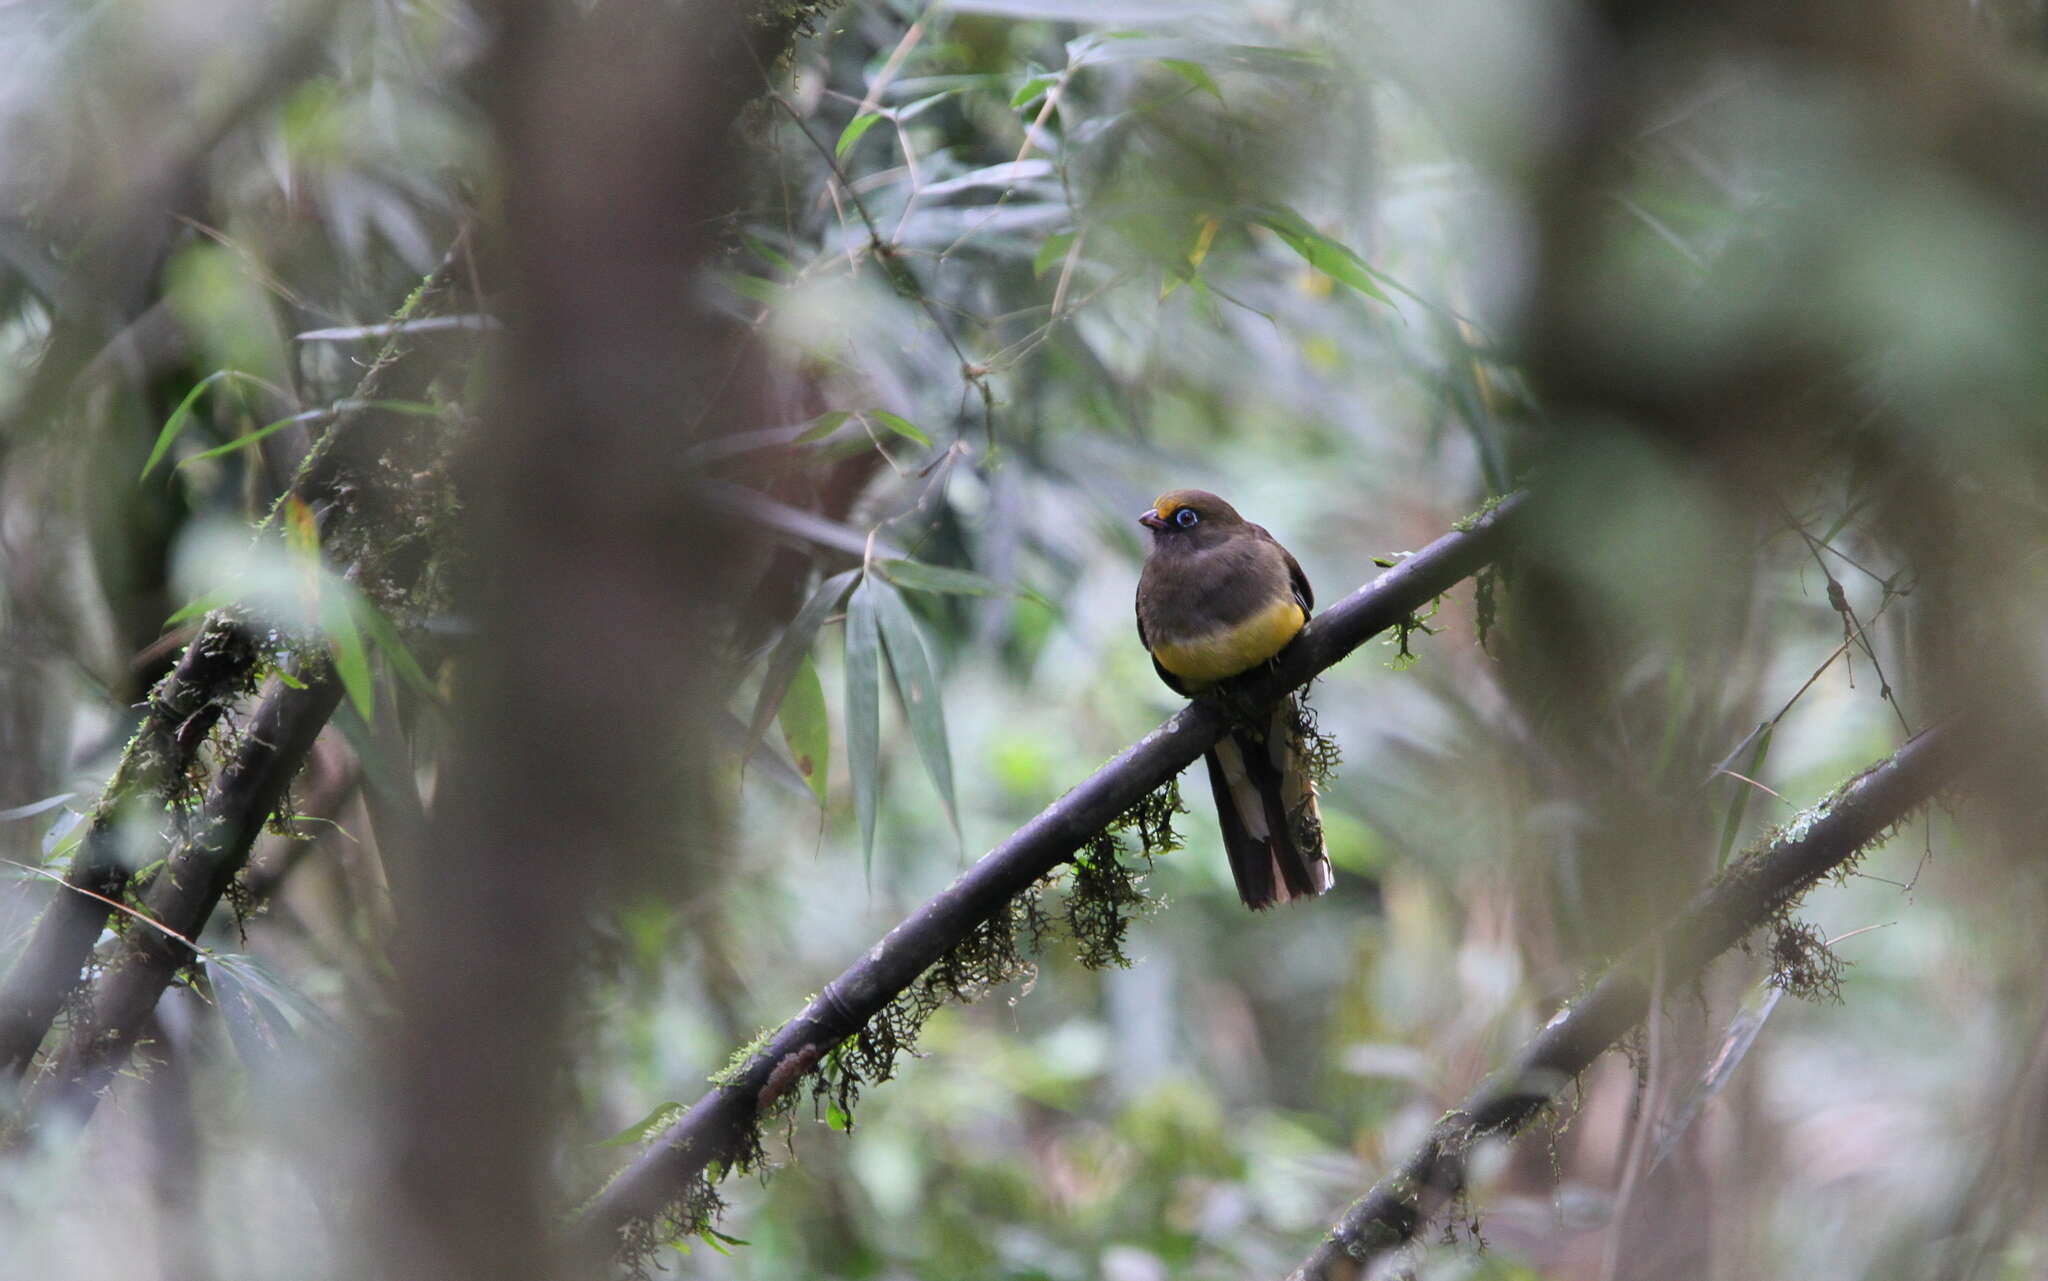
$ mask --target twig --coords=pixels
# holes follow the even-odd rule
[[[1226,730],[1232,718],[1220,702],[1205,698],[1182,710],[1029,821],[893,930],[776,1032],[753,1057],[695,1104],[591,1202],[581,1225],[591,1242],[611,1246],[633,1225],[650,1220],[716,1162],[723,1167],[755,1127],[772,1078],[793,1064],[812,1064],[861,1029],[943,955],[1123,813],[1200,757]],[[1316,617],[1270,667],[1232,693],[1255,704],[1270,701],[1305,683],[1379,633],[1390,629],[1497,556],[1525,499],[1513,495],[1463,531],[1445,535]]]
[[[1665,992],[1665,966],[1662,946],[1653,946],[1651,985],[1647,1010],[1647,1044],[1643,1083],[1621,1177],[1612,1205],[1602,1255],[1600,1281],[1614,1281],[1620,1263],[1622,1239],[1629,1208],[1642,1175],[1648,1136],[1657,1110],[1662,1051],[1660,1014]]]
[[[1668,985],[1687,986],[1712,959],[1788,908],[1818,880],[1856,857],[1943,788],[1963,763],[1959,727],[1950,723],[1925,732],[1848,784],[1765,847],[1739,863],[1697,895],[1658,935],[1635,948],[1587,989],[1586,995],[1560,1012],[1500,1071],[1436,1124],[1415,1150],[1340,1217],[1325,1240],[1291,1276],[1289,1281],[1355,1281],[1377,1262],[1411,1242],[1464,1187],[1466,1156],[1477,1140],[1512,1136],[1546,1109],[1566,1086],[1644,1017],[1649,1008],[1648,979],[1653,957],[1661,951]]]
[[[192,940],[151,917],[119,901],[67,883],[63,877],[46,869],[11,859],[0,859],[2,863],[33,875],[51,880],[67,891],[96,899],[112,910],[122,913],[183,944],[198,955],[203,955],[208,951]]]
[[[984,405],[984,427],[992,441],[994,393],[988,382],[986,366],[970,360],[921,283],[908,275],[908,269],[889,265],[901,255],[892,241],[884,241],[868,208],[847,177],[832,149],[810,131],[806,120],[783,94],[773,91],[767,96],[789,116],[802,136],[816,150],[833,174],[832,190],[844,189],[867,231],[870,251],[892,283],[906,285],[958,362],[959,372],[964,380],[976,390]],[[849,266],[854,261],[849,247]]]
[[[896,46],[859,104],[856,115],[863,115],[874,111],[879,104],[881,96],[893,80],[909,53],[921,39],[925,31],[924,21],[920,20],[912,23]]]

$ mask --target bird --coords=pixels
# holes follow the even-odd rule
[[[1138,634],[1166,686],[1189,698],[1276,657],[1306,624],[1313,606],[1313,591],[1299,563],[1266,529],[1243,518],[1228,502],[1207,490],[1181,489],[1162,494],[1138,518],[1153,540],[1139,577],[1135,601]],[[1270,709],[1236,724],[1205,756],[1226,853],[1240,897],[1252,910],[1322,894],[1335,882],[1324,842],[1314,782],[1301,742],[1295,695],[1290,695]]]

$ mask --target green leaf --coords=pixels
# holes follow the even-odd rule
[[[900,416],[885,410],[873,409],[868,412],[873,418],[898,435],[927,448],[932,447],[932,441],[924,432]]]
[[[40,846],[46,865],[68,857],[81,842],[91,826],[82,812],[68,809],[57,817],[46,831]]]
[[[880,765],[879,729],[880,709],[880,636],[876,598],[879,593],[872,579],[864,577],[852,592],[847,609],[845,643],[845,707],[848,764],[863,849],[865,871],[871,876]]]
[[[1199,91],[1210,93],[1219,102],[1224,101],[1221,91],[1207,70],[1200,63],[1181,59],[1162,59],[1161,64]]]
[[[873,592],[883,640],[899,696],[916,746],[957,836],[959,828],[949,747],[940,690],[917,623],[899,592],[877,583]]]
[[[764,261],[794,275],[799,271],[789,259],[758,238],[750,234],[742,233],[740,239],[744,246]]]
[[[252,445],[272,434],[294,424],[326,416],[330,411],[321,409],[288,416],[226,443],[194,454],[180,461],[176,466],[181,468],[196,462],[224,455]]]
[[[807,444],[820,440],[832,434],[851,416],[850,411],[834,410],[822,414],[795,440],[794,444]]]
[[[176,611],[165,620],[165,627],[173,626],[232,604],[234,600],[233,594],[223,590],[204,594]]]
[[[877,112],[868,112],[857,116],[846,125],[835,144],[834,153],[835,158],[841,158],[876,124],[884,118],[882,114]]]
[[[275,1016],[273,1022],[294,1033],[310,1030],[335,1043],[344,1043],[351,1037],[346,1028],[317,1003],[254,957],[245,954],[209,953],[202,954],[210,976],[218,983],[239,985],[252,1007],[260,1006]]]
[[[904,559],[885,559],[876,562],[876,567],[892,582],[907,589],[946,594],[986,596],[1001,592],[1003,588],[993,580],[974,572]]]
[[[851,1130],[852,1118],[847,1111],[836,1104],[828,1103],[826,1115],[827,1124],[831,1129],[842,1132],[847,1132]]]
[[[321,627],[327,638],[336,673],[352,706],[365,723],[372,723],[374,715],[374,690],[367,648],[358,629],[347,593],[334,589],[333,584],[323,584],[320,599]]]
[[[211,387],[220,381],[233,375],[234,371],[222,369],[208,375],[195,384],[176,407],[159,433],[138,479],[146,479],[167,453],[188,422],[198,400]]]
[[[767,305],[774,305],[783,300],[785,287],[773,281],[740,273],[729,273],[724,278],[727,285],[742,296]]]
[[[621,1147],[638,1146],[657,1136],[668,1128],[684,1111],[683,1105],[677,1102],[667,1102],[658,1105],[641,1120],[599,1143],[599,1147]]]
[[[1391,305],[1392,300],[1378,285],[1373,270],[1351,249],[1321,234],[1296,212],[1284,206],[1262,212],[1255,220],[1273,231],[1313,268],[1371,298]]]
[[[1022,108],[1047,92],[1057,81],[1059,77],[1052,75],[1037,75],[1026,80],[1013,95],[1010,104],[1012,109]]]
[[[803,663],[825,618],[838,607],[859,574],[853,569],[825,579],[786,628],[770,656],[741,753],[743,762],[753,754],[798,670]]]
[[[1752,792],[1756,790],[1755,786],[1743,778],[1730,778],[1735,790],[1724,819],[1717,855],[1716,868],[1724,867],[1740,830]],[[1757,778],[1768,752],[1774,728],[1773,723],[1765,722],[1759,726],[1756,743],[1741,772],[1749,779]]]
[[[0,810],[0,822],[14,821],[34,816],[56,808],[74,796],[74,792],[66,792],[44,798],[40,800],[4,810]]]
[[[344,585],[350,593],[353,613],[370,634],[372,640],[400,679],[437,708],[443,706],[440,691],[405,644],[395,625],[370,599],[344,580]]]
[[[726,1247],[731,1246],[748,1247],[751,1242],[726,1234],[707,1226],[699,1235],[702,1240],[722,1255],[731,1256],[731,1251]]]
[[[806,657],[790,683],[778,714],[778,720],[795,766],[810,785],[821,807],[826,803],[830,745],[829,725],[822,684],[813,663]]]
[[[1077,232],[1068,231],[1050,235],[1034,256],[1033,265],[1033,277],[1042,277],[1057,263],[1064,259],[1076,239]]]

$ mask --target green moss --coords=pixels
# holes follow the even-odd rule
[[[768,1027],[762,1029],[747,1043],[733,1053],[723,1068],[708,1078],[710,1084],[721,1089],[728,1087],[740,1076],[748,1064],[765,1049],[769,1041],[780,1028]],[[815,998],[815,993],[806,1003]]]
[[[1476,637],[1482,650],[1486,650],[1497,620],[1497,590],[1500,584],[1501,571],[1497,564],[1490,563],[1479,570],[1474,576],[1474,621]]]
[[[1182,847],[1173,819],[1186,811],[1175,779],[1147,795],[1077,851],[1069,868],[1041,878],[968,933],[861,1029],[815,1059],[793,1059],[794,1079],[781,1083],[728,1153],[686,1184],[657,1216],[628,1227],[618,1246],[626,1264],[643,1268],[661,1246],[709,1232],[725,1205],[717,1186],[729,1172],[760,1172],[767,1166],[766,1131],[791,1115],[795,1101],[807,1087],[814,1116],[841,1130],[851,1130],[863,1090],[891,1079],[930,1017],[946,1004],[972,1002],[1005,985],[1035,978],[1036,960],[1053,936],[1064,932],[1085,967],[1130,964],[1124,945],[1132,922],[1156,902],[1142,891],[1138,879],[1152,859]],[[780,1029],[767,1029],[735,1054],[711,1082],[720,1089],[743,1088],[742,1076]],[[1057,918],[1045,906],[1046,891],[1064,883],[1065,900]]]
[[[1505,501],[1506,495],[1498,495],[1487,498],[1476,510],[1453,522],[1452,528],[1460,532],[1469,533],[1476,529],[1481,522],[1491,515]]]
[[[1411,641],[1414,634],[1421,634],[1427,636],[1436,634],[1438,629],[1429,625],[1440,609],[1442,600],[1441,595],[1431,600],[1426,612],[1411,614],[1394,625],[1397,654],[1390,664],[1394,671],[1402,671],[1413,665],[1417,656],[1412,652]]]

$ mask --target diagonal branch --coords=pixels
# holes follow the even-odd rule
[[[210,613],[172,673],[151,692],[140,725],[95,806],[89,826],[66,871],[65,884],[84,893],[58,892],[37,922],[25,948],[0,984],[0,1087],[21,1079],[80,978],[109,915],[104,899],[120,897],[132,867],[124,830],[139,813],[160,808],[183,791],[203,747],[224,712],[247,692],[263,655],[234,610]],[[331,547],[346,532],[354,506],[338,499],[352,470],[365,468],[394,436],[417,429],[374,405],[378,399],[416,399],[425,394],[435,363],[417,357],[418,342],[401,332],[392,336],[359,379],[349,408],[317,440],[293,479],[290,493],[315,506],[336,506],[336,516],[323,522],[323,541]],[[443,263],[395,314],[399,322],[449,306],[463,245],[461,235]]]
[[[1708,963],[1760,927],[1778,920],[1819,879],[1847,865],[1935,796],[1962,764],[1961,739],[1953,722],[1922,734],[1790,822],[1771,840],[1703,890],[1659,933],[1645,940],[1604,973],[1585,995],[1550,1020],[1510,1063],[1436,1123],[1409,1158],[1350,1207],[1289,1281],[1357,1281],[1376,1263],[1413,1240],[1464,1189],[1466,1156],[1477,1139],[1511,1136],[1545,1110],[1566,1085],[1647,1016],[1652,970],[1661,951],[1666,991],[1685,989]]]
[[[696,1182],[734,1162],[768,1108],[823,1056],[859,1031],[940,958],[1111,823],[1200,757],[1227,729],[1232,718],[1218,702],[1205,698],[1190,704],[1020,828],[894,929],[782,1027],[747,1062],[696,1103],[590,1203],[582,1224],[591,1237],[613,1245],[633,1228],[656,1220]],[[1256,706],[1304,684],[1379,633],[1393,628],[1500,554],[1522,495],[1508,497],[1465,529],[1440,538],[1316,617],[1268,670],[1243,681],[1232,694]]]
[[[221,770],[189,834],[157,871],[141,894],[142,914],[163,928],[130,930],[94,987],[90,1008],[73,1018],[64,1038],[29,1089],[12,1142],[57,1117],[82,1124],[135,1045],[164,990],[176,973],[195,959],[186,940],[197,936],[227,889],[339,701],[341,686],[324,658],[315,661],[295,683],[279,680],[259,708],[230,760]]]
[[[40,917],[23,952],[0,985],[0,1083],[21,1078],[79,976],[110,912],[107,901],[118,897],[128,877],[122,832],[131,805],[159,805],[161,792],[177,785],[193,765],[199,748],[244,685],[259,659],[255,646],[239,621],[221,613],[209,617],[174,669],[150,694],[142,723],[105,790],[63,879],[70,891],[60,890]]]

